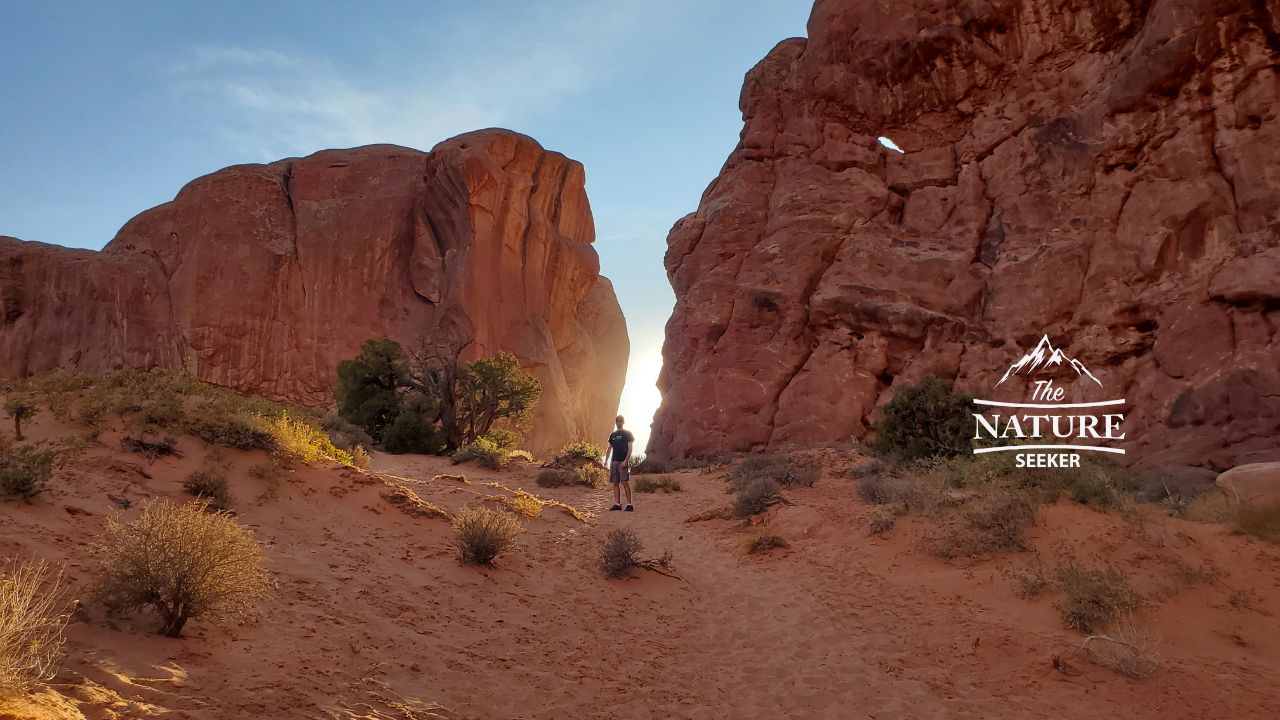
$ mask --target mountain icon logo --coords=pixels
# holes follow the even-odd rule
[[[1068,356],[1060,349],[1054,347],[1046,334],[1041,339],[1034,349],[1024,355],[1011,365],[996,385],[1000,385],[1012,375],[1022,374],[1029,375],[1033,374],[1037,371],[1068,366],[1075,370],[1078,376],[1089,378],[1101,388],[1102,384],[1081,361]]]

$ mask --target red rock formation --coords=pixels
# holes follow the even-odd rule
[[[141,214],[126,224],[100,254],[4,239],[0,244],[0,285],[4,306],[0,337],[0,374],[15,377],[67,366],[96,372],[117,367],[191,364],[201,379],[257,394],[321,407],[332,403],[336,365],[369,338],[392,337],[413,348],[424,342],[447,347],[470,339],[464,358],[510,351],[544,383],[530,444],[543,451],[578,438],[606,435],[616,411],[629,351],[624,319],[593,248],[594,228],[580,164],[509,131],[487,130],[453,138],[427,153],[392,145],[320,152],[305,158],[231,167],[191,182],[170,202]]]
[[[785,40],[747,74],[741,97],[742,138],[697,209],[671,229],[666,265],[678,300],[664,345],[663,395],[649,450],[677,456],[845,441],[866,435],[873,411],[900,384],[933,373],[986,396],[1005,367],[1046,333],[1104,380],[1108,396],[1127,398],[1128,455],[1152,462],[1222,465],[1277,457],[1280,416],[1280,109],[1276,69],[1280,54],[1280,3],[1242,0],[1087,0],[1075,3],[817,0],[806,39]],[[906,154],[883,149],[876,137],[890,136]]]

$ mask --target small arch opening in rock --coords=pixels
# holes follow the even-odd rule
[[[889,150],[900,153],[904,153],[904,151],[891,139],[885,136],[879,136],[877,139],[880,144]]]

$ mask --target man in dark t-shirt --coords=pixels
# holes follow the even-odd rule
[[[608,440],[609,448],[606,460],[609,470],[609,481],[612,487],[614,503],[609,511],[616,511],[625,509],[621,506],[620,487],[625,490],[626,502],[625,511],[633,511],[632,493],[629,481],[629,463],[634,442],[634,435],[623,428],[625,419],[620,415],[615,418],[616,426],[615,432],[611,433]]]

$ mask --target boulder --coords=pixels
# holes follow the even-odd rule
[[[1237,466],[1219,475],[1215,483],[1243,506],[1262,507],[1280,504],[1280,462],[1264,462]]]
[[[1082,400],[1125,398],[1127,461],[1221,469],[1245,462],[1280,459],[1280,317],[1276,268],[1280,255],[1280,46],[1280,5],[1239,0],[1088,0],[1076,3],[817,0],[808,24],[809,37],[784,40],[747,74],[739,101],[745,125],[737,146],[693,213],[674,224],[665,263],[677,299],[663,348],[662,397],[648,451],[658,458],[842,443],[869,435],[878,407],[900,386],[932,373],[981,398],[1027,400],[1025,381],[996,384],[1007,367],[1045,335],[1103,383],[1070,388]],[[876,142],[888,136],[904,154]]]
[[[0,237],[0,376],[21,377],[62,367],[96,372],[125,367],[190,367],[200,379],[242,391],[320,408],[333,405],[337,363],[356,354],[366,339],[391,337],[411,349],[450,351],[463,346],[462,360],[511,351],[544,386],[528,443],[535,452],[546,452],[576,439],[607,435],[621,393],[629,350],[626,326],[610,283],[600,272],[582,165],[509,130],[485,130],[453,138],[427,152],[387,145],[323,151],[304,158],[230,167],[191,182],[171,201],[131,219],[101,252],[79,251]]]

